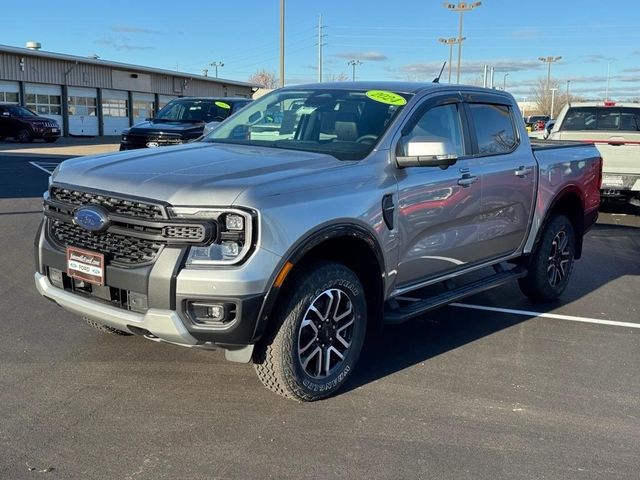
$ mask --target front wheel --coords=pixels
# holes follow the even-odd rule
[[[556,215],[550,219],[543,232],[538,245],[532,255],[527,276],[519,279],[519,285],[522,292],[532,300],[544,302],[554,300],[560,296],[567,287],[574,263],[576,242],[574,229],[568,218],[563,215]]]
[[[331,262],[320,261],[309,264],[291,279],[292,287],[284,300],[283,306],[275,316],[271,330],[256,348],[254,355],[254,365],[259,378],[267,388],[280,395],[300,401],[314,401],[331,395],[341,387],[353,370],[360,354],[366,333],[366,311],[365,292],[359,279],[352,271],[343,265]]]

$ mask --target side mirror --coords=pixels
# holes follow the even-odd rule
[[[212,132],[221,122],[217,121],[213,121],[206,124],[205,124],[203,132],[203,136],[205,136]]]
[[[396,156],[397,165],[402,168],[416,166],[431,166],[435,167],[446,168],[456,163],[458,158],[454,147],[451,142],[447,139],[439,137],[413,137],[402,147],[403,141],[398,145],[403,151]]]

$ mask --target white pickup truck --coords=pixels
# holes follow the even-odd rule
[[[640,209],[640,104],[608,102],[584,102],[569,104],[563,108],[549,136],[552,140],[575,140],[595,144],[603,159],[603,174],[601,192],[602,200],[624,200]]]

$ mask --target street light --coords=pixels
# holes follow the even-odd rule
[[[359,60],[350,60],[348,63],[348,65],[352,66],[352,80],[355,81],[356,77],[356,66],[362,65],[362,62]]]
[[[510,75],[509,73],[505,73],[503,77],[503,90],[506,91],[506,80],[509,75]]]
[[[546,57],[539,57],[538,60],[548,64],[548,72],[547,76],[546,89],[549,90],[550,88],[551,66],[553,62],[554,63],[558,61],[563,58],[560,56],[548,56]]]
[[[457,38],[452,37],[450,38],[438,38],[438,41],[443,44],[448,45],[450,50],[449,55],[448,81],[448,83],[451,83],[452,67],[453,50],[453,46],[460,43],[466,39],[465,37]]]
[[[459,21],[459,30],[458,39],[462,39],[463,23],[463,15],[466,11],[470,11],[482,5],[482,1],[477,1],[472,3],[463,2],[459,2],[457,5],[446,2],[443,3],[444,8],[451,10],[460,14]],[[462,42],[458,42],[458,47],[457,72],[457,83],[460,83],[461,63],[461,58]]]
[[[224,67],[224,63],[221,61],[217,61],[210,63],[210,65],[215,68],[215,77],[218,78],[218,67]]]
[[[558,89],[556,88],[552,88],[550,89],[551,93],[551,104],[550,119],[554,118],[554,107],[555,95],[555,91]]]
[[[569,88],[571,80],[567,80],[566,83],[566,103],[568,104],[570,103],[569,96]]]
[[[281,0],[280,3],[280,87],[285,87],[285,0]]]

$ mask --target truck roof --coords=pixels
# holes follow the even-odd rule
[[[587,101],[585,102],[571,102],[568,106],[572,108],[575,107],[605,107],[609,108],[613,107],[636,108],[640,108],[640,103],[621,102],[607,101]]]

